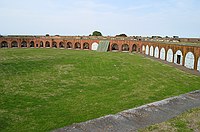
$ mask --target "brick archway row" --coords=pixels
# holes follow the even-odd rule
[[[94,42],[99,43],[99,40],[80,40],[61,40],[40,40],[42,41],[38,40],[1,40],[0,43],[0,48],[32,48],[60,48],[77,49],[86,49],[91,50],[91,47]]]
[[[200,73],[200,47],[198,46],[179,45],[169,44],[153,43],[143,42],[141,46],[142,52],[144,54],[170,62],[175,63],[175,64],[185,66],[186,68],[198,70]]]
[[[109,51],[113,51],[126,52],[141,52],[141,41],[125,40],[120,40],[114,41],[116,40],[111,40],[110,43]]]
[[[100,40],[59,40],[61,39],[55,40],[47,40],[49,39],[44,40],[26,39],[6,39],[4,40],[0,40],[0,48],[6,47],[11,48],[16,47],[21,48],[25,47],[30,48],[30,47],[35,48],[59,48],[78,49],[87,49],[91,50],[92,44],[96,42],[97,43],[99,43]],[[141,50],[141,43],[137,41],[127,40],[118,40],[116,41],[111,39],[109,47],[109,51],[113,51],[113,44],[115,44],[118,48],[114,50],[118,51],[129,52],[135,51],[140,52]]]
[[[187,67],[191,65],[190,64],[190,62],[186,63],[184,62],[189,59],[194,58],[194,62],[191,62],[192,63],[194,63],[194,67],[190,68],[192,69],[199,70],[200,72],[200,47],[195,46],[177,45],[171,44],[167,44],[155,42],[147,42],[128,40],[110,40],[109,51],[114,51],[131,52],[135,51],[137,52],[141,52],[148,55],[153,56],[160,59],[170,61]],[[17,38],[0,38],[0,48],[6,47],[9,48],[16,47],[20,48],[27,47],[43,48],[47,47],[52,48],[56,48],[77,49],[86,49],[91,50],[93,42],[94,43],[99,43],[100,40],[75,39],[71,40],[55,39],[36,39],[38,38],[32,39],[25,39],[21,38],[15,39]],[[174,57],[170,58],[167,58],[167,52],[171,49],[170,54]],[[190,52],[189,56],[187,53],[189,53]]]

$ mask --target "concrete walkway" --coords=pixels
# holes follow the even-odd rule
[[[176,116],[184,112],[193,108],[200,107],[200,90],[197,90],[197,91],[170,98],[160,101],[149,104],[136,108],[124,111],[121,112],[114,115],[110,115],[96,119],[81,123],[77,124],[73,124],[73,125],[56,130],[53,131],[56,132],[130,132],[135,131],[141,128],[157,123],[163,122]]]

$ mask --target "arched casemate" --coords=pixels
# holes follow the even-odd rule
[[[183,63],[183,55],[181,50],[180,50],[176,51],[176,52],[174,56],[174,63],[180,65],[184,64]]]
[[[40,48],[43,48],[44,44],[42,40],[40,43]]]
[[[45,46],[46,48],[50,48],[50,42],[48,41],[46,41]]]
[[[74,48],[73,47],[72,43],[71,42],[67,42],[67,47],[65,48],[70,49]]]
[[[64,48],[64,42],[60,42],[59,44],[59,48]]]
[[[92,50],[97,50],[98,46],[98,43],[94,42],[93,44],[92,42]]]
[[[172,49],[168,49],[167,54],[167,61],[169,62],[173,62],[173,53]]]
[[[142,53],[146,52],[145,51],[145,46],[143,44],[142,49]]]
[[[0,48],[8,48],[8,42],[4,41],[0,43]]]
[[[146,47],[145,54],[148,55],[149,55],[149,46],[147,44]]]
[[[13,41],[11,44],[11,48],[17,48],[18,46],[18,45],[17,41]]]
[[[197,65],[197,69],[200,73],[200,56],[198,59]]]
[[[54,41],[53,40],[52,46],[53,48],[57,48],[57,43]]]
[[[31,41],[30,43],[30,47],[33,48],[34,48],[34,41]]]
[[[150,48],[150,56],[153,56],[154,50],[153,52],[154,48],[152,45]]]
[[[26,41],[22,41],[21,43],[21,47],[24,48],[28,47],[27,46],[27,42]]]
[[[194,54],[192,52],[188,52],[185,57],[185,67],[186,67],[190,69],[194,69]]]
[[[118,51],[119,49],[118,45],[115,43],[113,44],[112,45],[112,49],[110,50],[114,51]]]
[[[161,48],[160,53],[160,59],[165,60],[165,56],[166,52],[165,54],[165,49],[163,48]]]
[[[136,52],[137,50],[137,45],[135,44],[133,44],[132,49],[133,52]]]
[[[83,49],[89,49],[89,43],[85,42],[83,45]]]
[[[78,42],[76,42],[75,45],[75,49],[81,49],[81,44]]]
[[[156,47],[154,52],[154,56],[155,58],[159,58],[159,49],[160,48]]]
[[[129,50],[129,45],[127,44],[123,44],[122,47],[122,51],[128,52]]]

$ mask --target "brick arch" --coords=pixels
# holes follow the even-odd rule
[[[52,43],[52,48],[57,48],[57,43],[58,42],[54,41]]]
[[[199,55],[197,62],[197,69],[200,73],[200,57]]]
[[[194,65],[195,60],[194,53],[192,52],[187,52],[185,56],[185,61],[184,65],[185,67],[190,69],[194,69],[194,67],[195,63]]]
[[[142,52],[144,55],[146,50],[145,45],[142,45],[141,49],[142,47]]]
[[[83,45],[83,49],[90,49],[89,43],[88,42],[84,42]]]
[[[64,48],[65,46],[64,42],[62,41],[60,42],[59,43],[59,48]]]
[[[16,41],[12,41],[11,44],[11,48],[18,48],[18,42]]]
[[[98,43],[97,42],[93,42],[91,48],[91,50],[97,50],[98,46]]]
[[[72,42],[67,42],[66,48],[68,49],[72,49],[73,47],[73,46]]]
[[[6,41],[2,41],[0,44],[0,48],[8,48],[8,42]]]
[[[111,46],[111,50],[114,51],[118,51],[119,49],[119,47],[117,43],[113,43]]]
[[[154,56],[155,58],[159,58],[160,52],[159,46],[156,46],[154,50]]]
[[[29,47],[35,47],[35,42],[34,41],[30,41],[29,45],[31,46]]]
[[[135,44],[133,44],[132,47],[132,51],[135,52],[137,51],[137,47],[139,47]]]
[[[149,45],[146,45],[145,50],[145,54],[148,55],[149,55]]]
[[[121,46],[122,48],[121,47],[122,51],[129,51],[129,45],[128,44],[124,44]]]
[[[74,45],[75,49],[81,49],[81,43],[80,42],[76,42]]]
[[[166,61],[171,62],[173,62],[174,54],[173,50],[172,50],[170,47],[167,51],[166,57],[167,55]]]
[[[27,41],[22,41],[21,43],[21,47],[24,48],[28,47],[27,46]]]
[[[160,52],[160,59],[165,60],[167,59],[165,59],[166,57],[166,52],[165,47],[161,47]]]
[[[40,41],[39,46],[41,48],[43,48],[45,43],[42,41]]]
[[[183,53],[181,50],[177,50],[174,55],[174,63],[179,65],[183,65],[183,61],[184,63],[183,58],[184,58]]]
[[[152,56],[154,56],[154,46],[152,44],[150,47],[150,51],[149,55]]]
[[[52,47],[51,46],[50,42],[48,41],[45,42],[45,47],[48,48]]]

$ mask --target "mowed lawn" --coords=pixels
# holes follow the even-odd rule
[[[0,99],[0,131],[48,131],[76,123],[85,121],[110,114],[114,114],[121,111],[138,106],[195,90],[200,89],[200,77],[185,73],[174,68],[156,61],[144,57],[138,54],[120,53],[113,53],[109,52],[105,53],[100,53],[92,51],[57,49],[0,49],[0,90],[1,94]]]

